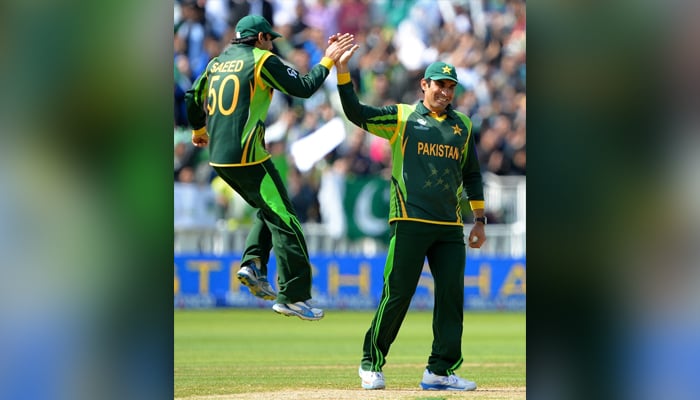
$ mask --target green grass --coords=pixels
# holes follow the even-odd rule
[[[174,397],[261,392],[288,389],[356,389],[360,386],[357,374],[363,339],[373,315],[371,311],[346,311],[328,310],[324,320],[312,322],[281,316],[268,309],[215,309],[211,310],[174,310]],[[469,313],[465,314],[463,341],[464,364],[457,373],[477,382],[480,388],[525,387],[525,314],[501,312],[485,313]],[[407,316],[388,356],[384,371],[387,384],[394,388],[416,389],[431,348],[432,337],[431,324],[432,312],[412,312]]]

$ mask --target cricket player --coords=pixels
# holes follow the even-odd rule
[[[275,167],[265,146],[265,120],[274,89],[295,97],[308,98],[323,84],[334,64],[344,52],[352,46],[353,36],[348,34],[330,36],[323,60],[303,76],[295,69],[285,64],[272,52],[274,39],[281,37],[261,15],[250,15],[242,18],[236,26],[236,35],[231,44],[210,61],[202,75],[198,77],[185,97],[188,119],[193,129],[192,141],[195,146],[201,147],[209,145],[210,163],[217,174],[252,206],[258,208],[257,217],[249,235],[237,277],[255,296],[276,301],[272,308],[275,312],[288,316],[296,316],[305,320],[318,320],[324,317],[323,310],[310,306],[312,276],[307,247],[301,226],[279,173]],[[276,254],[278,277],[278,294],[273,290],[267,279],[267,265],[272,247]]]
[[[404,319],[417,286],[426,257],[434,280],[433,343],[420,386],[426,390],[476,390],[476,384],[454,374],[463,362],[461,347],[463,324],[464,277],[466,254],[460,198],[465,191],[475,219],[468,238],[470,248],[479,248],[486,240],[482,179],[469,117],[451,107],[458,79],[454,65],[436,61],[428,66],[420,83],[424,96],[416,105],[400,104],[377,107],[361,104],[353,88],[347,63],[359,46],[354,46],[337,61],[338,87],[344,113],[351,122],[371,133],[389,141],[392,153],[390,216],[391,237],[385,266],[383,289],[378,307],[365,337],[359,372],[363,389],[385,389],[385,381],[382,372],[386,357]]]

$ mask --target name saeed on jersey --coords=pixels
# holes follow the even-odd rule
[[[211,67],[210,72],[213,73],[236,72],[238,72],[242,70],[244,66],[244,61],[240,60],[230,60],[222,63],[220,62],[214,62]]]
[[[418,141],[417,148],[417,154],[420,155],[448,158],[456,160],[460,160],[460,151],[458,147],[453,146],[444,144],[430,143]]]

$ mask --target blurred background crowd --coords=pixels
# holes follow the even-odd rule
[[[185,92],[206,66],[233,38],[236,23],[247,14],[263,15],[283,37],[274,41],[274,52],[304,74],[323,57],[328,36],[337,32],[351,32],[361,48],[351,61],[351,74],[362,103],[378,106],[397,103],[414,103],[422,98],[419,82],[425,68],[431,61],[442,60],[456,66],[460,83],[452,105],[471,118],[482,170],[488,176],[524,176],[526,171],[526,5],[524,0],[176,0],[174,4],[174,177],[176,185],[196,186],[209,196],[212,219],[229,221],[234,226],[249,219],[252,211],[215,174],[208,164],[207,149],[192,147],[183,99]],[[390,175],[388,143],[347,123],[338,102],[335,74],[333,70],[324,86],[309,99],[294,98],[276,91],[268,114],[266,142],[286,183],[301,222],[322,223],[332,218],[345,192],[328,190],[332,182],[365,177],[385,178]],[[309,167],[300,167],[289,150],[296,141],[314,132],[337,117],[342,117],[345,128],[344,138],[336,148]],[[506,222],[503,216],[491,209],[491,222]],[[176,202],[184,202],[185,192],[176,190]]]

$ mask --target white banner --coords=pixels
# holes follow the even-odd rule
[[[318,129],[291,144],[290,150],[295,162],[296,167],[303,173],[311,169],[313,165],[324,157],[344,141],[346,136],[345,127],[343,121],[340,117],[335,117]]]

